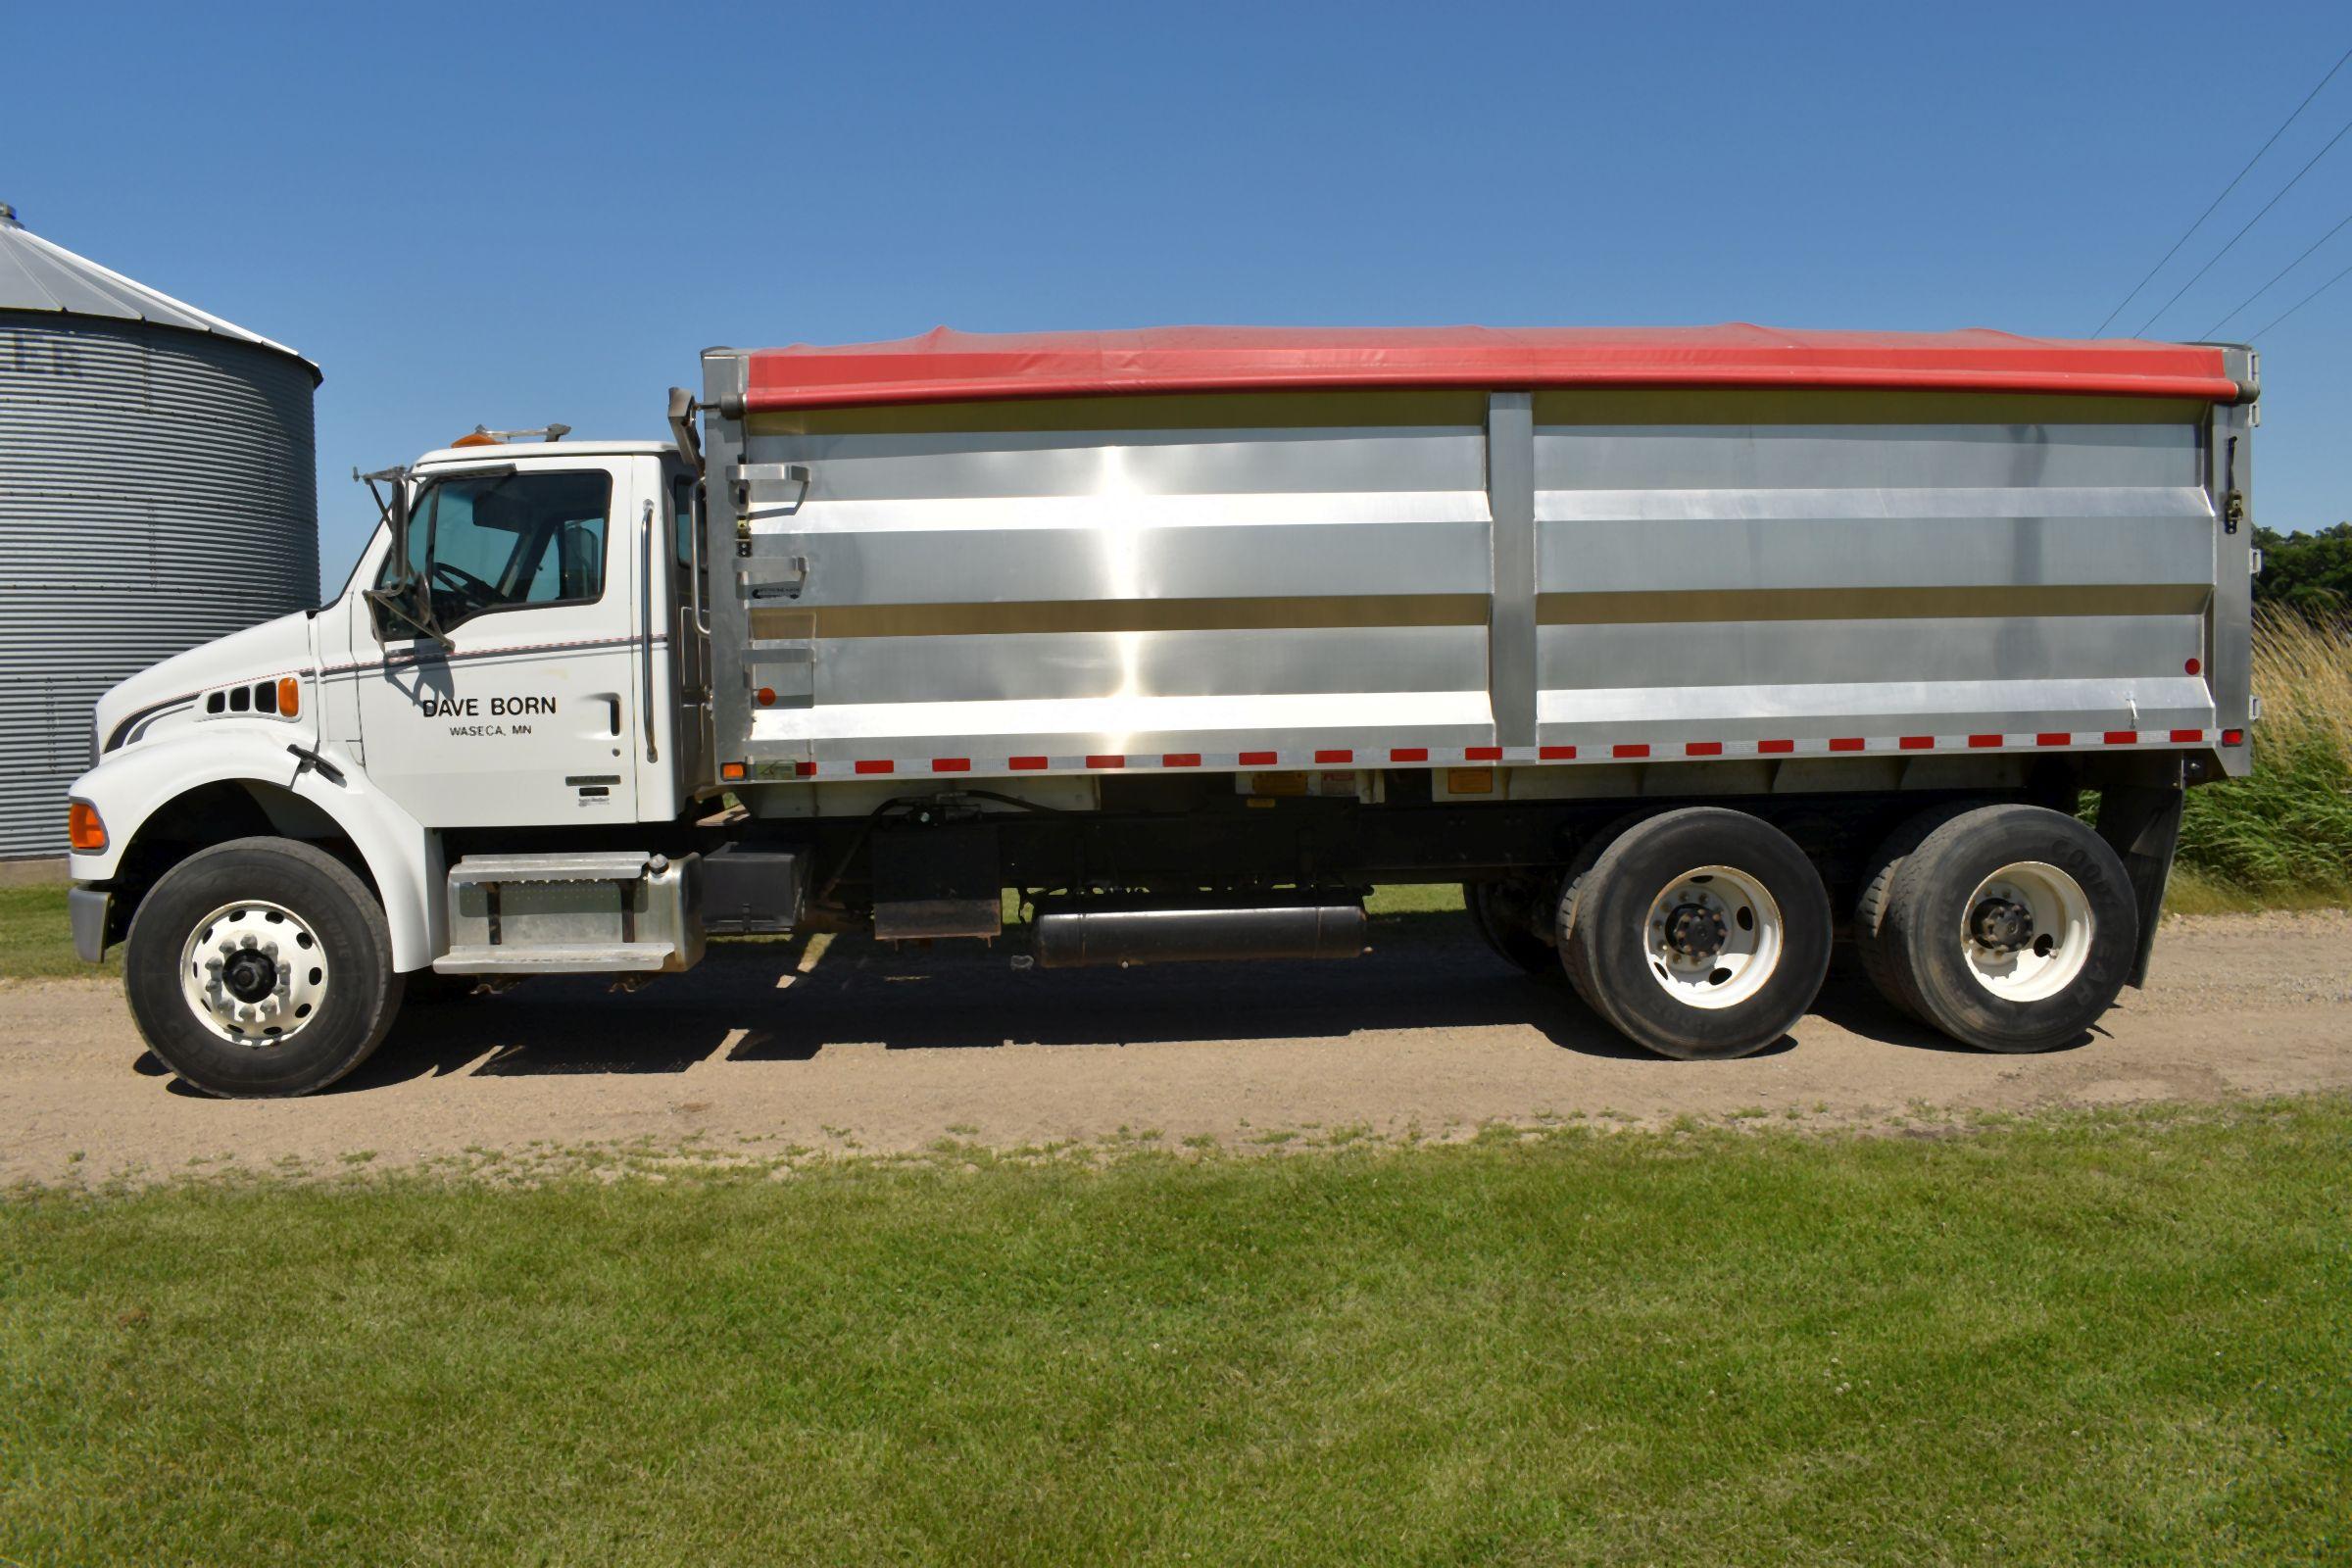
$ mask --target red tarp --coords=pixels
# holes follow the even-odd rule
[[[2030,338],[1981,328],[1942,333],[1784,330],[1732,323],[1684,328],[1295,328],[1185,326],[1118,331],[977,334],[943,328],[906,340],[836,346],[801,345],[748,353],[748,409],[1145,393],[1355,387],[1774,387],[1977,390],[2170,397],[2228,402],[2239,397],[2218,348],[2137,341]]]

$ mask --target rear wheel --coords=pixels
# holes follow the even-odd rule
[[[1800,850],[1774,826],[1741,811],[1696,807],[1646,817],[1587,850],[1560,900],[1560,953],[1572,982],[1587,1004],[1628,1038],[1660,1054],[1687,1059],[1731,1057],[1750,1054],[1783,1037],[1811,1004],[1826,972],[1832,940],[1829,903],[1819,875]]]
[[[1955,1040],[1991,1052],[2044,1052],[2078,1038],[2114,1003],[2138,950],[2137,908],[2124,865],[2111,848],[2080,819],[2038,807],[1999,804],[1946,815],[1904,853],[1884,855],[1857,913],[1856,932],[1871,978],[1891,1001]]]
[[[1499,956],[1528,973],[1541,978],[1552,978],[1561,971],[1557,950],[1532,928],[1539,897],[1547,905],[1552,901],[1528,884],[1517,882],[1485,882],[1464,884],[1465,908],[1472,923],[1484,942]]]
[[[208,1093],[230,1098],[303,1096],[333,1082],[364,1060],[389,1028],[401,996],[384,913],[365,885],[343,864],[314,846],[281,838],[236,840],[199,853],[167,872],[140,904],[125,948],[125,989],[134,1019],[153,1053],[186,1082]]]

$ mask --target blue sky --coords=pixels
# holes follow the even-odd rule
[[[1598,324],[1714,322],[2088,334],[2347,46],[2352,13],[2338,6],[2054,5],[1916,7],[1073,6],[158,8],[26,7],[10,16],[0,113],[0,192],[41,235],[302,350],[325,370],[318,403],[323,575],[339,583],[374,514],[348,470],[401,460],[472,427],[569,422],[584,435],[661,436],[664,388],[693,382],[702,346],[895,337],[931,328],[1025,329],[1182,322]],[[2282,529],[2352,517],[2352,278],[2267,336],[2256,514]],[[2352,136],[2345,137],[2150,333],[2194,338],[2352,208]],[[2352,116],[2348,66],[2115,329],[2134,329]],[[2230,328],[2250,331],[2352,261],[2352,224]]]

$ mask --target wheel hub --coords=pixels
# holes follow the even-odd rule
[[[1667,917],[1665,939],[1670,949],[1683,959],[1693,962],[1711,959],[1722,952],[1728,940],[1728,928],[1720,912],[1696,903],[1683,903],[1671,909]]]
[[[227,958],[222,967],[222,982],[226,990],[241,1003],[255,1004],[270,996],[276,988],[277,966],[273,958],[254,948],[245,948]]]
[[[179,973],[183,998],[194,1015],[219,1037],[248,1048],[278,1046],[309,1025],[324,1004],[330,982],[326,956],[316,933],[295,911],[268,901],[251,900],[221,906],[195,923],[183,947]]]
[[[2023,904],[2008,898],[1995,896],[1984,899],[1973,909],[1970,919],[1971,934],[1977,943],[1996,953],[2007,953],[2026,946],[2034,936],[2034,923],[2031,910]]]

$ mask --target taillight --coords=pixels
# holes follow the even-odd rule
[[[95,807],[86,802],[75,800],[70,804],[68,841],[74,852],[97,853],[107,849],[108,840],[105,827]]]
[[[283,676],[276,682],[277,700],[278,716],[290,718],[298,715],[300,709],[300,680],[293,676]]]

